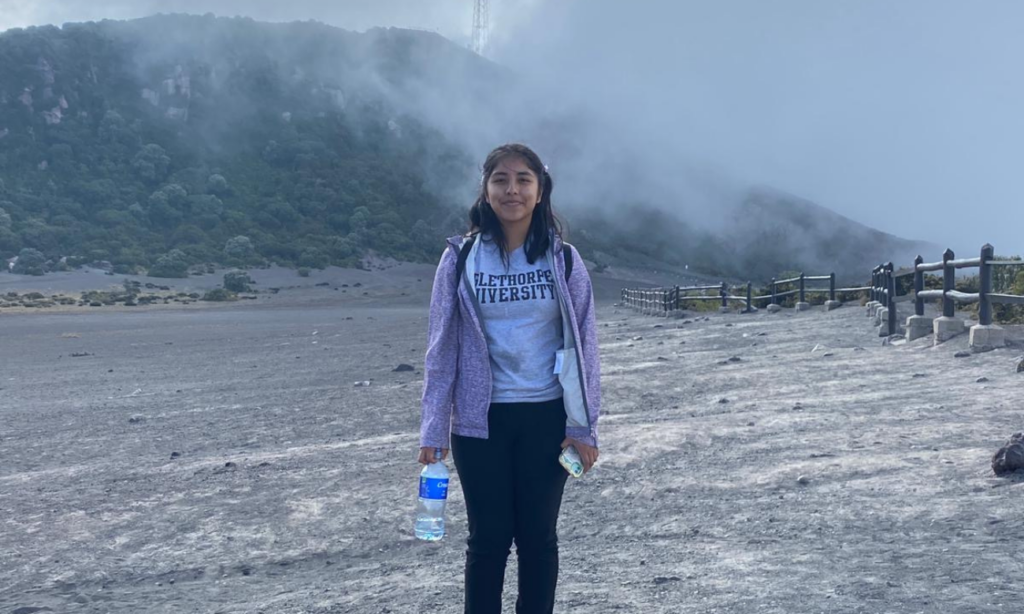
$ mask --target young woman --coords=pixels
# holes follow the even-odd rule
[[[430,311],[422,410],[420,463],[432,463],[437,449],[445,459],[450,445],[466,502],[469,534],[465,575],[465,613],[472,614],[499,613],[506,561],[513,541],[516,545],[519,567],[517,613],[552,613],[558,572],[557,520],[567,474],[557,459],[563,448],[575,446],[587,472],[598,459],[597,424],[600,401],[599,359],[592,287],[588,272],[574,247],[564,243],[551,205],[552,179],[537,154],[524,145],[509,144],[491,151],[484,164],[481,191],[470,211],[470,234],[449,239],[435,276]]]

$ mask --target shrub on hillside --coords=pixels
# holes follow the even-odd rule
[[[154,266],[150,268],[148,273],[151,277],[174,278],[187,278],[189,266],[186,255],[180,250],[174,249],[158,258]]]
[[[329,257],[318,249],[314,248],[308,248],[302,252],[298,262],[299,266],[309,268],[313,268],[322,269],[327,267],[330,263]]]
[[[238,295],[224,288],[216,288],[205,293],[202,298],[203,301],[217,302],[230,301],[236,300]]]
[[[251,284],[255,283],[245,271],[232,271],[225,274],[223,285],[226,290],[237,293],[244,292],[252,292]]]
[[[242,266],[258,262],[259,257],[250,238],[246,236],[239,235],[229,239],[225,245],[223,252],[228,262]]]
[[[41,276],[46,272],[46,258],[40,251],[32,248],[25,248],[20,251],[16,262],[12,272],[17,274]]]

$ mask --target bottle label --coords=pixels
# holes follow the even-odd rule
[[[436,500],[445,500],[447,497],[449,479],[443,478],[431,478],[421,477],[420,481],[419,496],[420,498]]]

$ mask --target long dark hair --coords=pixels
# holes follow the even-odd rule
[[[553,189],[553,181],[541,159],[534,151],[525,145],[517,143],[510,143],[498,147],[491,151],[486,158],[483,167],[480,192],[469,213],[470,235],[488,234],[499,246],[502,260],[506,267],[509,265],[508,244],[500,222],[487,199],[487,185],[491,175],[500,161],[511,156],[516,156],[524,160],[527,166],[533,171],[542,187],[541,199],[532,212],[530,228],[523,247],[529,263],[533,264],[549,247],[551,231],[561,238],[563,225],[552,210],[551,196]]]

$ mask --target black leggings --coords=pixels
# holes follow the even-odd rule
[[[451,448],[466,502],[469,532],[465,578],[465,614],[496,614],[500,612],[505,568],[511,545],[515,541],[519,565],[517,614],[543,614],[552,612],[558,572],[557,520],[567,473],[557,461],[565,435],[566,416],[563,401],[559,399],[540,403],[493,403],[488,414],[489,439],[452,435]]]

